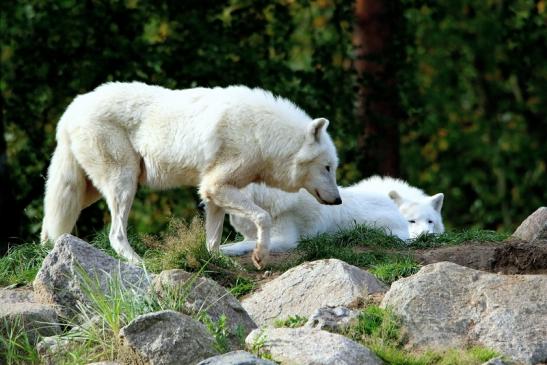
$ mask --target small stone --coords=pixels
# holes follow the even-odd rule
[[[337,332],[341,331],[349,327],[353,324],[357,322],[360,312],[356,310],[352,310],[343,306],[339,306],[337,307],[325,307],[317,309],[308,320],[305,326],[313,328]]]

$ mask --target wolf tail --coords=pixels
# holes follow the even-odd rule
[[[83,207],[86,189],[86,181],[85,172],[79,164],[70,148],[68,136],[58,133],[58,143],[52,158],[48,171],[45,191],[44,206],[44,215],[40,240],[43,244],[49,240],[55,240],[62,234],[71,232]]]

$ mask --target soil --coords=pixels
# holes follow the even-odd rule
[[[510,238],[502,242],[477,242],[471,241],[455,246],[414,250],[405,249],[402,254],[411,254],[420,264],[425,265],[443,261],[447,261],[471,268],[495,273],[512,274],[547,274],[547,240],[539,240],[532,243],[513,238]],[[255,270],[250,259],[250,254],[236,259],[248,269],[248,276],[262,284],[280,275],[280,271]],[[269,263],[274,267],[294,258],[295,253],[271,253]],[[359,247],[358,250],[367,250],[367,247]]]
[[[547,240],[536,241],[532,243],[519,240],[514,238],[510,238],[502,242],[481,242],[480,244],[476,242],[469,242],[463,245],[413,251],[413,255],[417,261],[424,265],[442,261],[449,261],[464,266],[480,270],[497,273],[510,274],[547,274]]]

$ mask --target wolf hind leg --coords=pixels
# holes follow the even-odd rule
[[[87,174],[92,183],[86,194],[85,203],[90,205],[98,198],[98,194],[93,190],[98,190],[104,196],[111,214],[111,226],[109,234],[109,240],[112,247],[119,255],[136,264],[141,262],[140,258],[135,252],[129,243],[127,236],[127,226],[129,214],[137,188],[140,171],[140,160],[123,130],[115,128],[110,128],[92,133],[81,134],[73,147],[75,155]],[[97,146],[92,149],[88,146]]]

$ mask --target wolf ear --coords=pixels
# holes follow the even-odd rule
[[[320,140],[322,130],[326,129],[329,123],[328,119],[322,118],[317,118],[312,121],[308,127],[308,137],[309,141],[314,142],[319,142]]]
[[[443,205],[444,198],[444,194],[443,193],[439,193],[431,197],[431,204],[434,209],[438,212],[440,213]]]
[[[403,198],[395,191],[393,190],[388,193],[389,197],[393,200],[396,205],[398,206],[402,205],[403,201]]]

